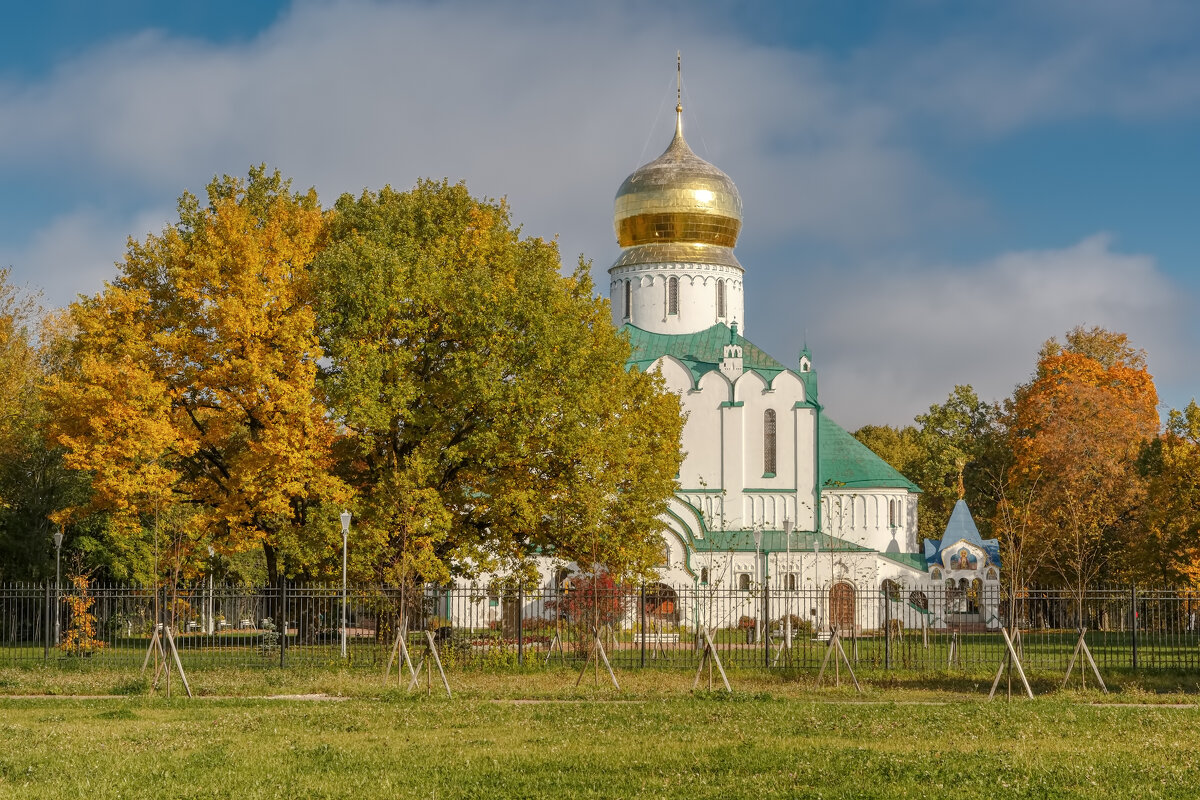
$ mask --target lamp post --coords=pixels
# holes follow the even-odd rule
[[[56,550],[56,570],[55,593],[55,645],[61,644],[61,608],[60,585],[61,559],[61,548],[64,536],[63,528],[60,526],[59,530],[53,534],[53,540]]]
[[[214,548],[210,545],[207,548],[209,561],[208,562],[208,600],[206,609],[205,632],[211,636],[214,632],[215,628],[214,617],[215,605],[213,579],[213,561],[215,554]]]
[[[756,550],[756,555],[755,566],[756,576],[761,582],[762,574],[761,564],[760,566],[762,532],[760,528],[754,528],[753,534]],[[761,641],[761,629],[762,625],[757,625],[755,629],[755,642]],[[762,617],[761,611],[758,617]]]
[[[784,579],[784,588],[787,601],[785,612],[785,641],[790,653],[792,635],[791,626],[791,603],[792,597],[790,591],[794,587],[790,584],[793,574],[790,547],[790,538],[794,523],[785,515],[782,525],[785,534],[786,550],[786,575]]]
[[[340,516],[341,528],[343,536],[343,560],[341,626],[341,655],[343,659],[347,657],[347,555],[348,533],[352,516],[348,510],[344,510]]]
[[[820,572],[819,568],[820,564],[820,540],[819,535],[814,540],[814,566],[815,580],[816,600],[817,604],[816,609],[816,630],[819,634],[822,628],[821,621],[821,614],[822,608],[820,588]]]

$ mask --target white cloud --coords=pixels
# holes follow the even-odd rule
[[[1157,5],[1153,13],[1120,5],[1037,2],[936,37],[884,36],[844,56],[757,45],[678,7],[521,5],[513,3],[300,3],[254,40],[221,46],[149,32],[84,52],[36,83],[0,85],[0,189],[9,176],[44,173],[73,192],[53,218],[33,223],[25,241],[0,242],[0,264],[12,264],[16,279],[45,287],[53,305],[98,289],[123,251],[126,235],[160,230],[181,190],[199,192],[215,173],[239,174],[262,161],[319,190],[326,205],[344,191],[411,184],[419,177],[465,179],[476,194],[507,195],[527,233],[560,237],[565,262],[584,251],[602,271],[617,252],[610,225],[613,194],[625,175],[663,149],[671,135],[675,49],[684,50],[686,134],[694,149],[735,178],[747,207],[742,250],[769,256],[748,267],[749,332],[779,356],[799,348],[793,303],[803,309],[831,412],[844,423],[905,422],[961,382],[971,382],[986,396],[1001,397],[1030,372],[1039,342],[1083,322],[1124,330],[1149,352],[1161,382],[1183,375],[1180,299],[1150,256],[1118,253],[1104,236],[1059,250],[1014,252],[972,265],[881,260],[879,253],[986,220],[988,203],[939,173],[914,143],[930,118],[973,136],[994,136],[1042,122],[1080,116],[1190,113],[1200,101],[1200,58],[1191,43],[1193,4]],[[838,263],[867,260],[869,266],[822,271],[796,269],[797,244],[831,252]]]
[[[1063,249],[1011,252],[975,265],[876,264],[868,268],[820,272],[807,282],[800,297],[821,382],[821,399],[835,419],[852,429],[867,423],[906,424],[932,404],[943,402],[955,384],[971,384],[983,399],[1002,399],[1032,373],[1041,343],[1078,325],[1097,325],[1128,334],[1135,346],[1148,350],[1150,368],[1159,380],[1175,381],[1187,372],[1184,328],[1190,303],[1147,255],[1118,253],[1109,235],[1097,234]]]
[[[144,210],[129,216],[113,216],[91,208],[84,208],[56,217],[34,232],[23,246],[18,248],[0,248],[0,265],[12,268],[14,283],[31,291],[41,291],[43,305],[49,308],[64,307],[82,294],[94,294],[118,273],[115,264],[123,257],[128,231],[140,231],[139,239],[147,233],[161,231],[170,217],[165,209]]]
[[[441,5],[346,2],[299,4],[262,35],[246,43],[218,46],[148,33],[85,52],[38,83],[0,90],[0,169],[71,171],[85,184],[165,206],[185,188],[198,192],[214,173],[243,173],[249,164],[267,161],[306,186],[315,184],[328,204],[341,192],[383,185],[410,186],[420,176],[466,179],[475,193],[510,196],[517,217],[532,234],[560,235],[566,260],[583,251],[603,265],[616,251],[609,224],[613,192],[627,173],[665,147],[670,137],[674,49],[684,49],[688,136],[695,149],[733,175],[748,201],[748,234],[769,242],[797,233],[853,244],[907,234],[965,203],[913,153],[888,141],[895,122],[885,107],[844,92],[820,58],[747,43],[724,31],[703,31],[691,16],[640,8],[635,27],[620,7],[533,14],[506,4],[454,3]],[[654,110],[666,108],[651,133]]]

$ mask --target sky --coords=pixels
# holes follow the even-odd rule
[[[618,250],[612,227],[612,197],[627,174],[665,149],[673,129],[676,51],[682,51],[686,135],[694,151],[732,176],[744,201],[744,222],[736,253],[745,268],[745,335],[789,366],[806,342],[813,354],[823,406],[846,427],[906,423],[966,383],[987,400],[1001,400],[1032,373],[1041,343],[1080,324],[1122,331],[1147,352],[1164,411],[1200,395],[1200,267],[1200,5],[1189,0],[1010,0],[1002,4],[915,0],[874,3],[695,1],[577,3],[491,0],[448,2],[95,2],[49,0],[10,7],[0,38],[0,265],[51,309],[103,290],[132,235],[139,240],[171,223],[183,191],[201,194],[210,179],[266,162],[331,205],[343,192],[410,187],[421,177],[464,181],[475,195],[507,198],[525,234],[557,238],[567,269],[584,255],[601,291]]]

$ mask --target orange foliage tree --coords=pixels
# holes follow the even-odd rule
[[[89,654],[103,648],[106,644],[96,636],[96,618],[92,610],[96,599],[90,595],[90,582],[86,574],[76,574],[69,577],[73,590],[63,598],[68,608],[67,629],[64,633],[60,647],[69,654],[79,656]]]
[[[280,552],[289,554],[291,572],[328,557],[334,545],[336,507],[347,495],[346,489],[331,473],[331,447],[336,429],[314,389],[321,352],[316,338],[309,265],[326,237],[325,219],[314,192],[292,194],[289,182],[259,166],[245,180],[225,177],[209,184],[207,206],[188,193],[179,202],[179,222],[142,242],[131,240],[117,278],[98,295],[81,300],[70,309],[77,329],[69,364],[48,388],[54,411],[53,436],[66,449],[68,465],[91,474],[91,503],[70,513],[104,510],[133,530],[163,509],[174,508],[176,524],[186,526],[189,541],[205,540],[226,553],[262,547],[270,580],[281,574]]]
[[[1145,489],[1136,469],[1136,459],[1144,443],[1155,436],[1159,425],[1156,388],[1146,366],[1144,353],[1130,347],[1126,335],[1098,329],[1076,328],[1067,334],[1065,346],[1052,339],[1042,348],[1034,380],[1016,391],[1010,431],[1014,460],[1013,487],[1038,487],[1036,492],[1026,494],[1032,499],[1031,531],[1026,547],[1049,574],[1071,588],[1080,604],[1087,585],[1102,576],[1119,574],[1130,547]]]

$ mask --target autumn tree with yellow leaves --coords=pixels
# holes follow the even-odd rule
[[[348,497],[347,487],[332,474],[332,444],[337,430],[316,390],[319,349],[309,266],[326,237],[326,220],[313,191],[296,194],[279,174],[258,166],[244,180],[226,176],[209,184],[206,203],[187,193],[179,201],[179,222],[140,242],[131,239],[117,277],[97,295],[71,305],[75,332],[64,372],[51,381],[48,393],[53,410],[52,435],[66,450],[68,464],[91,475],[91,501],[67,510],[64,518],[102,509],[131,531],[148,526],[168,508],[176,530],[186,542],[211,544],[225,554],[261,547],[270,579],[328,561],[337,534],[336,506]]]
[[[1145,447],[1138,462],[1140,472],[1147,479],[1147,501],[1140,519],[1143,535],[1136,541],[1132,552],[1135,577],[1165,586],[1184,586],[1200,589],[1200,406],[1193,399],[1183,410],[1171,409],[1164,433]]]

